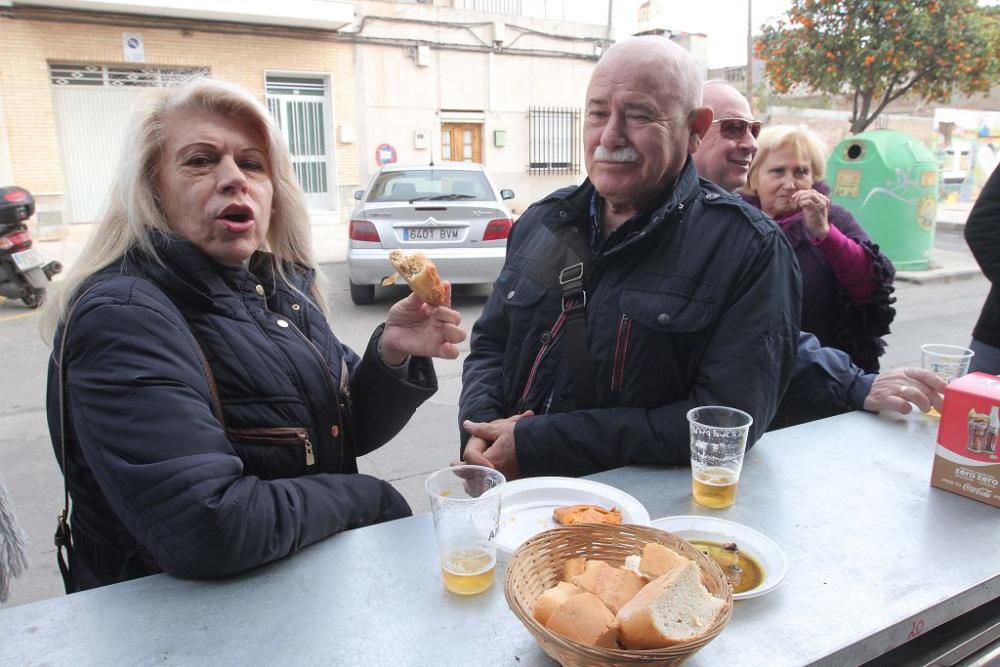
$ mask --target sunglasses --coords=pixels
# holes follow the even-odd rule
[[[731,140],[739,140],[744,136],[748,128],[753,138],[756,139],[760,133],[762,126],[762,122],[757,120],[750,121],[740,118],[723,118],[712,121],[719,124],[720,134],[725,138]]]

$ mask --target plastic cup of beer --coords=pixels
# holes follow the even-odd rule
[[[445,587],[451,592],[462,595],[474,595],[485,591],[492,586],[496,567],[496,538],[499,528],[501,495],[505,480],[502,474],[490,468],[472,465],[459,465],[440,470],[430,475],[424,483],[429,496],[439,551],[441,569]]]
[[[753,422],[751,415],[740,410],[723,406],[704,406],[689,410],[687,416],[689,423],[693,497],[696,503],[710,509],[722,509],[730,506],[735,502],[738,484],[744,457],[749,429]]]
[[[940,377],[947,383],[967,374],[974,351],[965,347],[943,344],[926,344],[921,346],[922,358],[922,367],[934,373]],[[940,413],[932,407],[928,415],[939,418]]]

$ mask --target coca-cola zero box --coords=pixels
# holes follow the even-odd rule
[[[1000,377],[984,373],[971,373],[948,384],[945,391],[931,481],[932,485],[1000,508],[1000,453],[997,448],[1000,443]]]

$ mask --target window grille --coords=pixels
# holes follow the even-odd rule
[[[465,0],[461,4],[463,9],[493,14],[498,14],[510,16],[520,16],[523,14],[521,0]]]
[[[536,107],[530,107],[529,112],[529,173],[538,174],[542,173],[573,174],[579,173],[580,113],[579,109]]]
[[[52,63],[49,66],[51,84],[59,86],[133,87],[166,87],[178,84],[201,75],[206,75],[210,72],[205,68],[132,67],[118,65],[110,66]]]

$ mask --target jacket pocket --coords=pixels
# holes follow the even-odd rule
[[[527,408],[539,410],[539,397],[551,388],[551,371],[550,354],[560,337],[562,320],[556,291],[548,289],[542,266],[536,262],[515,256],[509,259],[494,286],[494,294],[499,298],[507,325],[506,339],[502,370],[503,380],[502,394],[509,409],[520,410]],[[555,269],[549,266],[549,273],[554,274]]]
[[[702,330],[711,322],[714,310],[714,288],[683,278],[675,278],[663,282],[659,289],[644,290],[636,289],[624,289],[620,299],[621,310],[632,319],[653,331],[665,333],[688,333]]]
[[[715,288],[680,276],[661,277],[646,283],[649,287],[624,289],[619,296],[619,319],[613,341],[615,347],[609,351],[612,361],[609,388],[624,405],[659,405],[684,397],[696,372],[706,340],[705,330],[712,325],[715,315]]]
[[[538,304],[546,294],[547,290],[546,286],[532,275],[534,273],[526,263],[516,262],[517,258],[512,258],[500,273],[493,288],[501,295],[504,308],[531,308]]]
[[[624,370],[628,352],[628,347],[631,330],[632,321],[628,314],[623,313],[619,322],[616,338],[614,353],[611,383],[611,390],[614,392],[621,392],[624,382]]]
[[[316,465],[314,447],[307,429],[302,427],[259,427],[242,429],[228,428],[227,435],[244,464],[244,474],[256,476],[262,479],[272,479],[294,477],[309,473]]]

